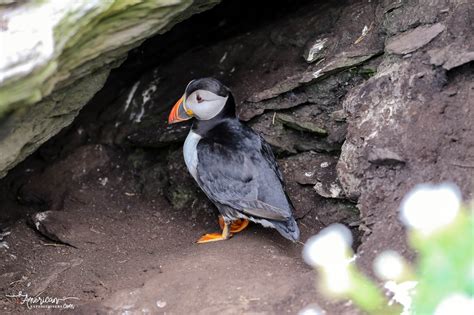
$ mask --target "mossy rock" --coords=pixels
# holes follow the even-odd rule
[[[125,59],[127,52],[141,44],[145,39],[168,30],[174,25],[194,14],[210,8],[221,0],[81,0],[73,1],[33,0],[17,2],[0,2],[1,27],[0,32],[0,43],[10,43],[0,50],[0,177],[4,176],[7,171],[37,149],[43,143],[71,123],[78,112],[104,84],[110,70],[118,65]]]

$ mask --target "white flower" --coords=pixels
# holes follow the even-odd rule
[[[387,250],[378,255],[375,259],[373,265],[375,273],[379,278],[386,280],[395,280],[399,279],[403,272],[405,263],[402,257],[396,252],[392,250]]]
[[[453,293],[441,301],[436,308],[434,315],[450,315],[454,314],[459,315],[468,315],[473,314],[474,306],[474,298],[467,295],[463,293]]]
[[[461,204],[461,194],[458,188],[453,184],[447,183],[443,183],[438,185],[426,184],[417,185],[413,190],[409,192],[403,200],[401,206],[400,218],[404,224],[419,231],[425,235],[429,235],[452,222],[458,214]]]
[[[335,294],[341,294],[349,291],[351,283],[348,265],[348,260],[342,261],[331,266],[324,267],[325,276],[326,288],[331,292]]]
[[[418,283],[417,281],[408,281],[397,284],[396,282],[392,281],[387,281],[384,286],[385,288],[393,293],[393,297],[389,303],[390,306],[395,302],[397,302],[403,306],[403,311],[400,315],[411,315],[411,310],[412,298],[415,288]]]
[[[306,243],[303,250],[303,257],[306,263],[312,266],[330,267],[342,262],[346,263],[352,242],[352,236],[350,230],[342,224],[333,224],[324,229],[318,234],[310,238]]]

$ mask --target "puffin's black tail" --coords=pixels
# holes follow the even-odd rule
[[[284,222],[278,221],[272,221],[273,224],[275,228],[281,235],[290,240],[294,242],[298,240],[300,235],[300,231],[296,222],[293,217],[288,220],[288,221]]]

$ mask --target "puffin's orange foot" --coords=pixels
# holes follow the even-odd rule
[[[221,234],[217,233],[206,234],[200,238],[200,239],[196,242],[201,244],[204,243],[219,241],[228,239],[233,236],[230,232],[230,224],[224,222],[223,228]]]
[[[200,244],[205,243],[219,241],[225,240],[230,238],[233,235],[229,234],[230,235],[226,236],[220,233],[212,233],[208,234],[205,234],[196,242]]]
[[[236,220],[231,223],[230,230],[231,233],[236,233],[240,232],[245,229],[248,225],[249,224],[249,220],[245,219],[238,219],[240,220]]]
[[[236,233],[240,232],[245,229],[248,225],[250,220],[244,219],[233,220],[230,226],[230,233]],[[219,224],[222,230],[223,229],[224,229],[225,224],[224,219],[222,216],[219,216]]]

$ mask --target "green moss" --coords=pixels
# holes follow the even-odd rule
[[[376,74],[376,69],[375,69],[368,67],[355,67],[348,70],[352,73],[360,76],[366,80],[370,78]]]
[[[170,195],[171,197],[171,202],[174,208],[178,209],[182,209],[187,205],[188,205],[194,200],[195,196],[194,192],[191,189],[183,187],[178,188],[180,189],[176,189],[172,190]]]
[[[329,134],[326,130],[311,122],[308,122],[300,121],[292,116],[284,114],[277,114],[276,118],[279,121],[284,125],[290,128],[301,131],[313,133],[320,136],[326,136]]]
[[[203,5],[197,6],[193,0],[182,0],[178,1],[164,0],[118,0],[110,1],[104,0],[91,3],[84,2],[82,6],[73,6],[61,12],[62,16],[54,17],[60,21],[53,26],[54,42],[54,54],[45,62],[37,65],[31,73],[19,74],[15,77],[7,78],[0,87],[0,118],[18,108],[27,106],[35,103],[51,93],[57,86],[62,87],[78,79],[94,72],[117,59],[123,58],[129,50],[137,46],[145,39],[157,33],[166,31],[173,25],[195,13],[202,11],[217,4],[220,0],[209,0]],[[36,10],[40,7],[51,6],[51,0],[23,4],[23,10]],[[13,13],[12,19],[16,18]]]
[[[41,1],[23,1],[5,10],[12,10],[8,16],[11,21],[21,14],[34,14],[49,12],[54,16],[42,14],[55,23],[50,26],[53,37],[53,53],[49,56],[43,52],[44,58],[21,60],[21,56],[37,56],[39,47],[49,47],[39,44],[27,51],[18,51],[12,57],[13,61],[0,71],[0,115],[2,140],[0,142],[0,178],[5,175],[6,171],[22,160],[52,136],[71,123],[81,107],[85,105],[102,86],[110,69],[119,65],[126,57],[127,52],[140,44],[147,38],[157,33],[162,33],[189,16],[214,6],[220,0],[109,0],[73,1],[63,10],[58,10],[57,5],[66,3],[50,0]],[[44,43],[49,42],[49,34],[46,30],[43,35],[36,37]],[[24,65],[33,69],[28,73],[18,71]],[[14,28],[5,30],[15,36],[19,30]],[[26,31],[33,25],[24,25]]]

